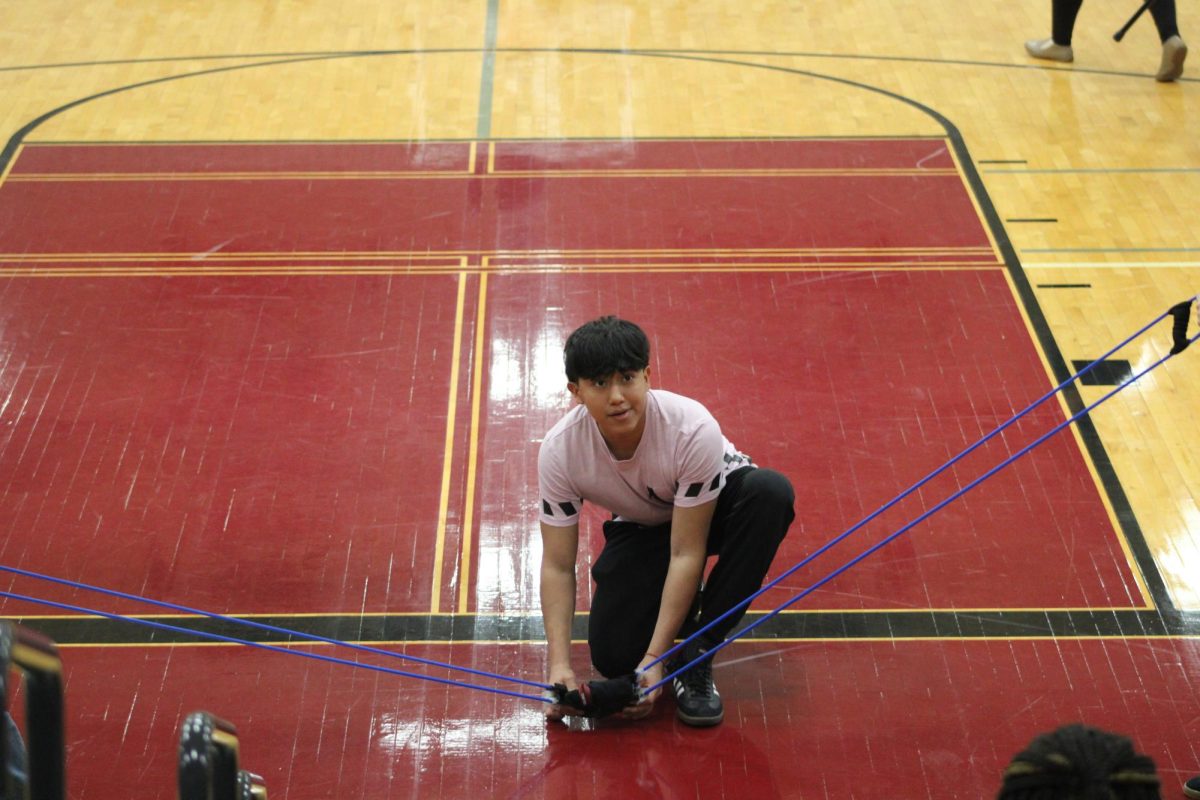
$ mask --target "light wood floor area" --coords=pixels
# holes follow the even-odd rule
[[[927,109],[941,115],[959,130],[1065,359],[1089,360],[1169,306],[1200,291],[1200,237],[1194,208],[1200,185],[1200,56],[1194,53],[1182,81],[1155,83],[1160,47],[1148,16],[1119,45],[1110,38],[1137,4],[1087,3],[1076,27],[1074,65],[1035,62],[1024,54],[1022,41],[1049,34],[1049,3],[940,2],[914,6],[881,0],[747,3],[740,0],[644,0],[624,3],[557,0],[378,3],[43,0],[3,3],[6,24],[0,34],[0,129],[6,142],[367,140],[612,137],[941,136],[944,131]],[[1096,413],[1093,420],[1175,603],[1181,609],[1200,609],[1200,460],[1194,439],[1200,353],[1188,352]],[[1165,328],[1122,355],[1136,367],[1150,363],[1169,346]],[[1200,42],[1200,9],[1180,3],[1182,36]],[[1099,398],[1102,388],[1084,387],[1084,400]]]

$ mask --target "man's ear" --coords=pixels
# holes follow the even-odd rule
[[[579,387],[577,383],[572,382],[568,382],[567,386],[568,390],[572,395],[575,399],[579,399]]]
[[[649,365],[643,371],[647,385],[650,385],[650,381],[651,371]]]

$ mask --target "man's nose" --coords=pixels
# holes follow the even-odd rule
[[[608,402],[612,405],[620,405],[623,401],[623,394],[621,386],[615,382],[610,387]]]

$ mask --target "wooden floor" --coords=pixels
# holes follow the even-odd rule
[[[8,4],[0,37],[0,319],[0,564],[540,681],[542,674],[531,463],[541,434],[565,406],[556,366],[562,338],[578,322],[613,308],[651,327],[660,379],[709,403],[736,442],[798,482],[799,514],[776,574],[1172,306],[1199,292],[1200,57],[1176,84],[1155,83],[1160,45],[1147,18],[1118,45],[1110,36],[1136,8],[1089,2],[1077,24],[1073,65],[1030,60],[1021,42],[1049,35],[1049,3],[846,3],[482,0],[472,3],[45,2]],[[8,599],[0,611],[59,640],[67,667],[68,783],[71,797],[172,796],[175,737],[186,712],[204,707],[239,724],[244,760],[276,797],[550,796],[985,797],[1007,759],[1037,732],[1079,719],[1130,734],[1158,763],[1168,798],[1200,762],[1200,463],[1194,441],[1200,350],[1192,348],[1129,387],[978,497],[953,505],[923,539],[901,541],[730,650],[716,674],[731,715],[716,732],[679,727],[667,702],[642,726],[601,723],[589,732],[546,728],[537,704],[225,645]],[[123,614],[164,612],[7,574],[0,590]],[[1169,321],[1109,357],[1114,374],[1148,368],[1171,348]],[[1120,377],[1070,389],[1034,419],[1051,426],[1110,392]],[[1180,3],[1182,36],[1200,39],[1200,11]],[[806,586],[803,574],[763,599],[766,611]],[[1007,440],[971,466],[980,471],[1021,446]]]

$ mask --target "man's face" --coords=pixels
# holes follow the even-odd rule
[[[634,445],[639,441],[645,424],[644,413],[647,393],[650,387],[649,380],[650,370],[646,369],[634,371],[617,371],[606,377],[594,379],[581,378],[578,383],[568,383],[568,389],[586,408],[590,416],[596,421],[602,435],[609,444]]]

